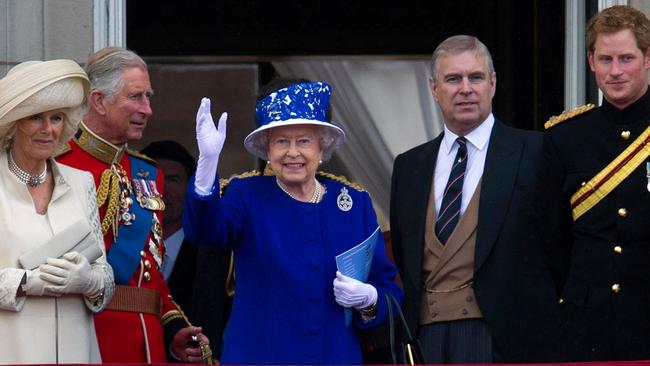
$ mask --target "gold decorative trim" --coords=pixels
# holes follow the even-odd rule
[[[86,152],[97,159],[109,165],[120,161],[124,152],[125,148],[116,146],[107,141],[90,130],[83,121],[79,123],[78,130],[73,138],[79,147]]]
[[[577,107],[568,111],[564,111],[563,113],[558,116],[553,116],[544,124],[544,128],[548,129],[558,124],[566,121],[595,108],[597,105],[590,103],[585,105]]]
[[[126,153],[137,158],[139,158],[146,161],[151,163],[155,166],[159,165],[158,164],[157,161],[144,154],[141,153],[135,150],[130,149],[126,149]]]
[[[356,183],[350,181],[344,176],[338,176],[331,173],[329,173],[322,171],[318,171],[315,175],[319,176],[332,180],[339,182],[348,186],[360,192],[364,192],[365,190],[363,187]]]
[[[597,204],[606,196],[610,193],[624,180],[641,164],[650,156],[650,127],[649,127],[620,154],[593,178],[572,195],[570,202],[571,203],[573,220],[575,221]]]
[[[239,178],[247,178],[260,175],[260,172],[257,170],[253,170],[251,171],[246,172],[239,174],[234,174],[227,178],[221,178],[219,181],[219,190],[220,196],[222,196],[225,190],[225,189],[231,181],[232,179]]]
[[[102,234],[104,235],[108,232],[109,228],[113,227],[113,235],[116,236],[117,232],[117,215],[120,190],[119,185],[119,178],[115,172],[111,169],[105,169],[101,176],[100,183],[97,189],[97,206],[102,207],[108,198],[108,205],[103,219],[101,223]]]
[[[162,326],[164,326],[168,324],[172,321],[176,319],[184,320],[181,314],[176,310],[171,310],[164,314],[161,318],[160,322]]]
[[[65,154],[72,150],[72,148],[69,142],[66,142],[60,150],[55,153],[53,157],[56,159],[57,158],[60,156]]]

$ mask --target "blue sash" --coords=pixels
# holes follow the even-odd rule
[[[130,209],[135,216],[135,220],[133,220],[131,225],[119,225],[118,237],[111,245],[107,258],[109,263],[112,267],[114,272],[115,283],[121,285],[127,285],[139,263],[141,258],[140,251],[149,249],[143,249],[145,241],[149,236],[152,223],[152,218],[153,212],[141,207],[135,196],[135,189],[132,189],[131,195],[132,203]],[[155,181],[157,172],[156,167],[140,159],[129,157],[131,161],[131,177],[136,176],[137,172],[144,170],[149,173],[147,178]]]

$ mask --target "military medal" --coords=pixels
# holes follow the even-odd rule
[[[345,212],[350,211],[353,205],[352,197],[348,194],[348,190],[344,187],[343,187],[340,194],[338,195],[337,200],[337,205],[340,210]]]
[[[159,244],[161,241],[163,234],[162,227],[156,215],[154,214],[152,218],[151,232],[155,242]]]
[[[646,162],[646,175],[648,182],[647,186],[646,187],[649,192],[650,192],[650,162]]]
[[[135,192],[136,198],[141,207],[153,211],[164,210],[165,206],[163,201],[162,196],[157,190],[156,186],[155,181],[151,180],[141,179],[133,179],[133,184]]]
[[[162,263],[162,254],[160,251],[159,247],[155,244],[153,240],[150,239],[148,245],[148,249],[154,260],[157,266],[157,268],[160,268]]]

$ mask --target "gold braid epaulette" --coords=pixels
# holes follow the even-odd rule
[[[113,226],[116,222],[119,197],[119,180],[115,173],[109,168],[102,173],[100,183],[97,192],[97,203],[98,207],[103,207],[108,197],[108,205],[103,219],[101,223],[102,234],[106,234],[111,226]]]
[[[318,171],[316,175],[320,176],[342,183],[360,192],[364,192],[366,190],[358,184],[356,183],[351,182],[344,176],[338,176],[331,173],[329,173],[322,171]]]
[[[564,112],[558,116],[552,116],[544,125],[544,129],[548,129],[558,124],[591,110],[597,106],[595,104],[589,103],[590,104],[583,105]]]
[[[239,174],[234,174],[227,178],[223,178],[219,180],[219,191],[220,195],[223,195],[225,189],[231,181],[232,179],[239,178],[246,178],[260,175],[260,172],[257,170],[254,170],[246,172]]]
[[[128,149],[126,149],[126,153],[133,156],[149,162],[155,166],[158,166],[158,163],[153,159],[146,155],[134,150]]]

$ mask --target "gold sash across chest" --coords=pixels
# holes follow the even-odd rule
[[[588,182],[572,195],[570,202],[571,204],[573,220],[574,222],[597,204],[610,193],[636,169],[641,164],[650,156],[650,126],[619,155],[602,170]]]

